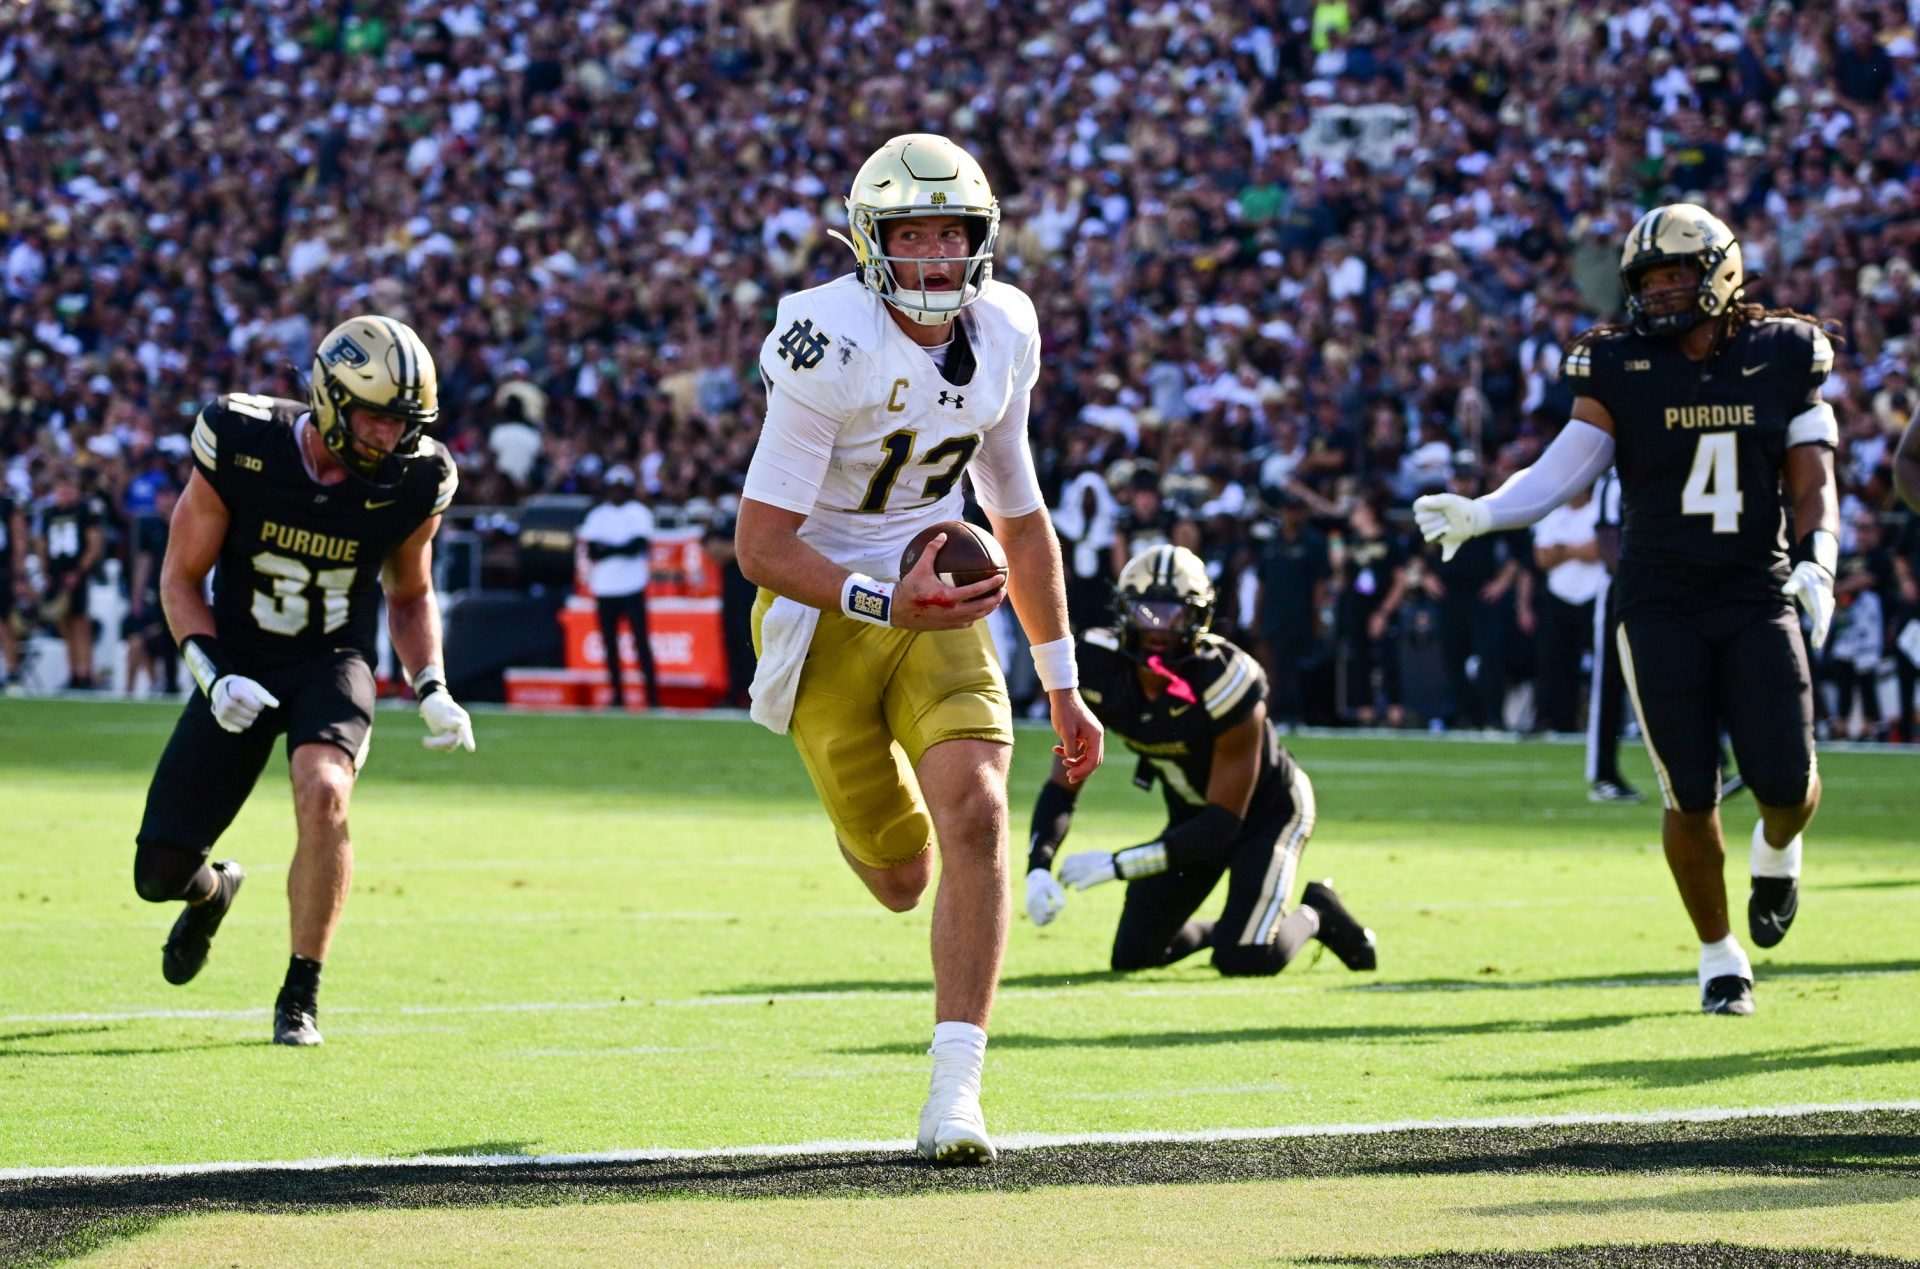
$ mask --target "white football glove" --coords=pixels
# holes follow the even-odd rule
[[[1027,873],[1025,905],[1027,913],[1032,923],[1037,927],[1047,925],[1063,910],[1068,896],[1049,870],[1036,867]]]
[[[1811,621],[1810,641],[1813,649],[1820,649],[1826,641],[1835,610],[1834,577],[1819,564],[1811,561],[1802,561],[1796,565],[1782,588],[1782,593],[1795,599]]]
[[[1061,881],[1077,890],[1086,890],[1096,885],[1116,880],[1117,874],[1113,853],[1098,851],[1076,853],[1065,859],[1060,870]]]
[[[419,712],[430,733],[423,740],[423,745],[429,749],[449,751],[459,747],[471,752],[476,748],[470,715],[454,701],[446,690],[442,689],[431,693],[419,703]]]
[[[1442,562],[1449,561],[1465,541],[1489,531],[1492,516],[1485,506],[1476,500],[1448,493],[1419,496],[1413,504],[1416,524],[1427,542],[1439,542],[1442,546]]]
[[[214,682],[209,698],[211,709],[217,723],[226,731],[237,734],[246,731],[266,708],[279,708],[280,702],[258,681],[236,674],[226,674]]]

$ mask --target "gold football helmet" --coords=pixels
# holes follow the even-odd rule
[[[946,137],[932,134],[904,134],[890,139],[860,167],[846,201],[851,236],[837,234],[854,250],[861,280],[868,289],[912,319],[927,325],[941,325],[979,298],[991,277],[992,259],[1001,213],[982,168],[967,151]],[[882,248],[884,223],[890,219],[934,215],[967,217],[970,254],[958,262],[963,266],[961,286],[951,291],[902,286],[893,267],[897,264],[918,265],[917,258],[887,256]]]
[[[1217,595],[1203,560],[1188,548],[1162,544],[1137,554],[1125,565],[1115,586],[1115,616],[1124,652],[1138,659],[1155,654],[1178,660],[1191,654],[1200,637],[1210,629]]]
[[[418,455],[422,432],[438,420],[437,374],[432,356],[413,328],[388,317],[361,314],[338,325],[321,340],[312,368],[310,399],[314,422],[324,444],[360,479],[381,489],[397,486],[404,476],[406,463]],[[355,407],[401,420],[405,429],[391,450],[383,449],[352,431],[346,414]]]
[[[1741,249],[1730,227],[1698,204],[1680,203],[1658,207],[1645,214],[1629,232],[1622,252],[1620,271],[1626,294],[1626,305],[1631,324],[1641,335],[1677,335],[1706,320],[1726,314],[1741,297],[1744,280]],[[1677,309],[1651,311],[1638,290],[1639,279],[1649,268],[1678,261],[1696,262],[1702,272],[1694,300]]]

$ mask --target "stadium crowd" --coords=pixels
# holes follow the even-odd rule
[[[1645,206],[1683,198],[1709,205],[1742,239],[1751,297],[1831,318],[1845,341],[1826,391],[1841,419],[1845,610],[1822,664],[1836,687],[1834,734],[1913,736],[1920,524],[1890,493],[1889,456],[1912,411],[1920,246],[1920,0],[1774,0],[1765,8],[1702,0],[1294,0],[699,4],[678,0],[200,5],[193,0],[36,1],[0,15],[0,456],[20,538],[76,500],[104,532],[93,570],[116,558],[139,651],[167,652],[147,586],[197,409],[220,390],[301,396],[315,338],[346,313],[374,308],[412,322],[435,352],[462,503],[509,509],[542,492],[596,493],[603,470],[630,464],[656,510],[723,522],[752,452],[763,398],[754,362],[779,296],[848,271],[846,248],[829,237],[851,172],[886,135],[921,130],[949,133],[983,160],[1005,212],[995,273],[1037,298],[1047,353],[1032,415],[1036,453],[1069,559],[1076,622],[1100,620],[1118,561],[1162,536],[1194,546],[1217,572],[1223,630],[1262,648],[1289,720],[1541,727],[1510,686],[1567,664],[1539,653],[1551,547],[1514,536],[1489,572],[1444,565],[1408,532],[1403,508],[1422,491],[1478,492],[1529,461],[1568,415],[1557,364],[1569,336],[1620,311],[1620,238]],[[20,629],[35,623],[55,581],[40,540],[7,559]],[[1871,687],[1884,675],[1898,692],[1889,718]]]

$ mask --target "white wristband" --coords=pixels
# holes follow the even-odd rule
[[[1044,691],[1051,691],[1077,687],[1079,682],[1074,651],[1074,640],[1070,636],[1031,646],[1031,652],[1037,675]]]
[[[851,572],[844,583],[841,599],[841,610],[847,616],[881,626],[891,626],[890,613],[894,585],[876,580],[869,576]]]

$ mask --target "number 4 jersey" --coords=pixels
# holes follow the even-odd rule
[[[308,475],[299,451],[294,423],[309,411],[303,402],[249,394],[227,394],[202,410],[190,435],[197,469],[223,500],[230,517],[215,576],[214,618],[222,646],[241,668],[270,669],[346,647],[374,662],[381,567],[388,555],[451,502],[458,480],[450,454],[439,442],[423,436],[399,486],[385,491],[352,479],[328,486]]]
[[[1613,417],[1623,513],[1622,557],[1618,575],[1622,612],[1647,603],[1691,608],[1778,599],[1788,571],[1787,501],[1782,479],[1786,451],[1797,444],[1836,445],[1836,420],[1819,395],[1834,358],[1830,342],[1818,328],[1796,318],[1744,323],[1719,352],[1699,363],[1686,358],[1677,342],[1624,333],[1605,335],[1569,350],[1561,372],[1573,394],[1596,399]]]

